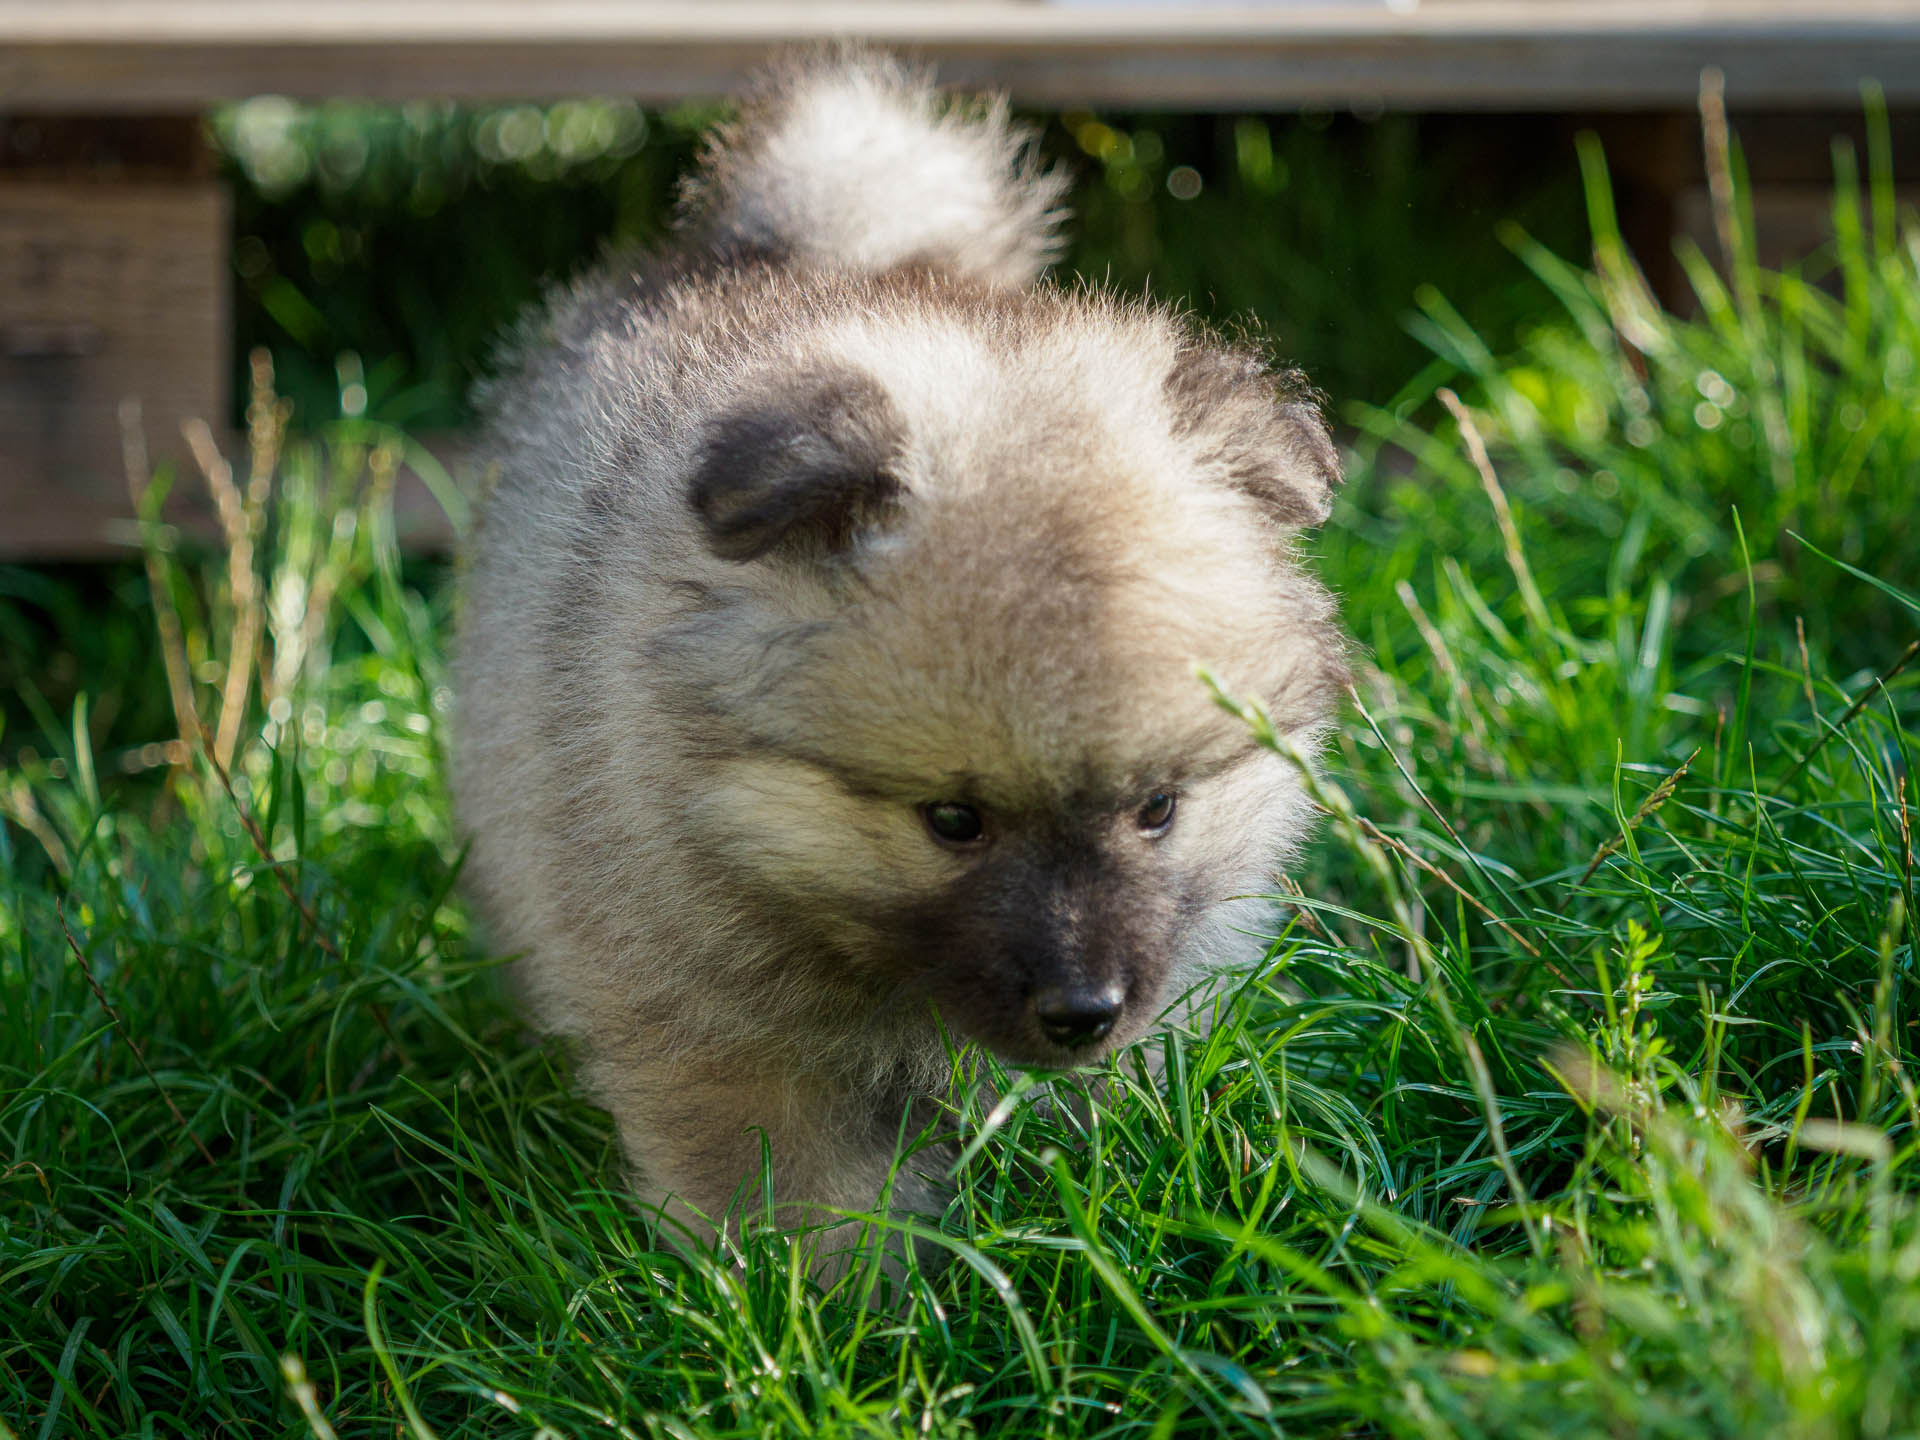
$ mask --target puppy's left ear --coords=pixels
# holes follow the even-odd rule
[[[1224,482],[1258,500],[1277,524],[1290,529],[1315,528],[1329,517],[1334,489],[1342,480],[1339,457],[1316,402],[1300,371],[1273,372],[1257,354],[1244,350],[1197,343],[1181,349],[1164,384],[1177,436],[1197,445],[1200,460]]]
[[[745,562],[778,553],[834,556],[849,549],[863,529],[875,522],[902,490],[893,470],[903,441],[903,425],[887,393],[867,375],[836,371],[789,377],[709,422],[688,496],[715,555]]]

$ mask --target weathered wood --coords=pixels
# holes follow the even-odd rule
[[[616,93],[655,102],[725,93],[775,44],[854,34],[929,56],[955,83],[1000,85],[1031,104],[1162,104],[1196,108],[1355,103],[1431,108],[1686,107],[1704,65],[1722,68],[1733,104],[1854,104],[1862,76],[1876,76],[1894,100],[1920,99],[1920,5],[1910,0],[1371,0],[1192,5],[984,0],[959,5],[910,0],[792,4],[726,0],[694,5],[627,0],[102,0],[0,0],[0,101],[12,109],[196,109],[219,99],[248,95],[488,98]]]
[[[158,183],[46,182],[0,178],[0,554],[71,554],[126,540],[130,527],[119,408],[130,397],[140,401],[146,442],[156,462],[180,457],[179,424],[186,417],[225,420],[230,321],[226,264],[228,208],[224,190],[212,182]]]
[[[198,115],[65,115],[0,113],[0,177],[67,180],[82,175],[101,181],[210,179],[215,173],[215,156],[206,139],[204,124]]]

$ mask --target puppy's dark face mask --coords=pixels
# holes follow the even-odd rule
[[[883,962],[904,986],[927,997],[954,1038],[979,1043],[1010,1064],[1062,1068],[1089,1063],[1146,1031],[1170,1000],[1169,983],[1197,898],[1191,884],[1124,819],[1119,823],[1022,827],[997,835],[941,892],[878,918]]]

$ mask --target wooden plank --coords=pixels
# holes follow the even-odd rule
[[[200,116],[188,114],[46,115],[13,116],[0,111],[0,179],[34,178],[67,180],[83,176],[118,181],[211,179],[216,174],[216,154],[207,142]]]
[[[854,34],[926,55],[956,84],[1001,86],[1033,104],[1158,104],[1205,108],[1364,103],[1430,108],[1689,106],[1703,65],[1724,70],[1729,98],[1739,105],[1854,105],[1861,77],[1876,76],[1896,102],[1920,100],[1920,4],[1913,0],[1365,0],[1176,5],[981,0],[963,4],[833,0],[806,4],[719,0],[696,6],[627,0],[342,0],[0,0],[0,102],[15,110],[193,109],[242,95],[496,98],[616,93],[655,102],[726,93],[774,45]]]
[[[179,424],[188,417],[224,420],[230,331],[226,255],[229,223],[226,192],[215,182],[155,183],[52,182],[0,180],[0,552],[48,554],[103,543],[130,510],[122,458],[121,403],[131,397],[141,402],[147,440],[156,461],[180,458]]]

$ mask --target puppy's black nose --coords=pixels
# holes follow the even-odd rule
[[[1037,993],[1033,1003],[1034,1013],[1047,1037],[1056,1044],[1069,1048],[1082,1048],[1105,1038],[1112,1030],[1124,1006],[1125,994],[1121,986],[1111,983],[1102,985],[1050,987]]]

